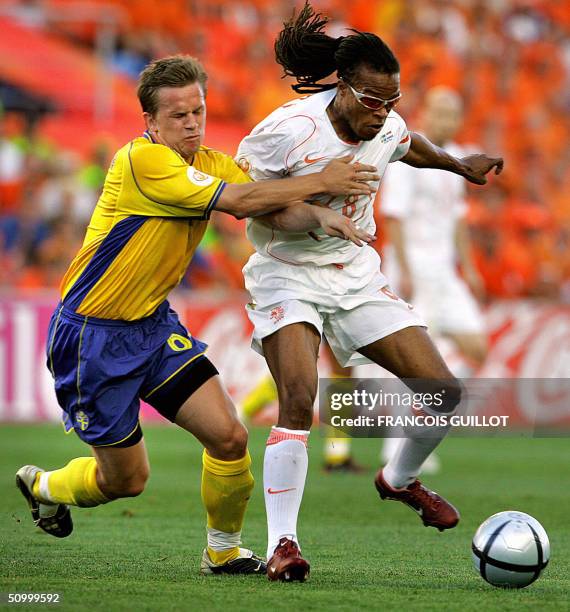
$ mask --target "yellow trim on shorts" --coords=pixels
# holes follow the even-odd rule
[[[60,423],[64,431],[65,436],[66,435],[70,435],[70,434],[75,432],[75,431],[74,427],[71,427],[68,431],[66,428],[65,423],[62,418],[61,420],[60,418]]]
[[[49,352],[50,360],[50,369],[53,377],[55,378],[55,375],[53,361],[53,347],[58,326],[62,310],[63,310],[63,305],[61,305],[60,309],[59,309],[51,339]]]
[[[133,430],[126,436],[122,439],[113,443],[107,444],[103,444],[99,445],[91,444],[92,447],[96,448],[113,446],[121,443],[125,441],[135,433],[141,422],[137,420],[137,424]]]
[[[81,363],[80,354],[82,346],[83,335],[88,319],[86,316],[80,333],[78,351],[78,359],[77,372],[76,383],[78,396],[77,405],[79,408],[81,405],[80,379],[80,365]]]
[[[177,375],[180,371],[186,367],[196,359],[202,356],[206,353],[202,352],[193,357],[182,365],[177,370],[161,383],[156,387],[149,392],[143,399],[147,400],[146,399],[170,380]]]

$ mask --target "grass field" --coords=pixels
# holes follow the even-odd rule
[[[0,541],[0,592],[60,592],[62,604],[50,607],[62,610],[259,610],[263,609],[346,610],[362,609],[401,610],[570,610],[570,470],[570,439],[448,439],[440,449],[444,472],[425,481],[450,498],[462,511],[462,521],[456,529],[443,533],[425,528],[409,509],[394,502],[381,502],[371,484],[373,475],[324,475],[320,470],[321,436],[316,432],[312,434],[310,471],[300,521],[300,535],[305,556],[312,562],[312,578],[305,584],[275,584],[259,577],[199,577],[199,559],[204,543],[204,517],[199,497],[201,448],[192,438],[172,427],[144,428],[152,467],[151,479],[144,494],[137,499],[123,500],[96,509],[74,509],[75,532],[65,540],[54,539],[33,527],[27,508],[13,482],[14,471],[23,463],[34,463],[47,468],[59,467],[72,457],[85,455],[85,447],[73,436],[64,436],[57,426],[4,426],[0,431],[0,494],[2,501]],[[553,553],[551,563],[540,580],[522,591],[506,591],[487,586],[471,567],[470,541],[475,529],[487,516],[505,509],[520,509],[540,519],[549,534]],[[261,483],[262,459],[266,430],[251,431],[251,448],[257,485],[248,512],[243,542],[263,554],[265,547],[265,521]],[[371,466],[377,465],[378,440],[356,440],[354,449],[358,460]]]

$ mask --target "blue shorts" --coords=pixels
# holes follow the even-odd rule
[[[48,331],[47,364],[54,378],[57,400],[64,412],[63,421],[67,431],[74,429],[81,439],[92,446],[131,445],[140,440],[139,410],[141,397],[165,416],[173,421],[179,408],[192,393],[217,371],[204,355],[207,345],[191,336],[165,301],[152,315],[139,321],[130,322],[101,319],[79,315],[60,304],[52,316]]]

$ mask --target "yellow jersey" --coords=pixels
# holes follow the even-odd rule
[[[243,183],[251,181],[229,156],[202,146],[195,155],[191,166],[171,148],[154,142],[146,131],[144,136],[133,140],[116,153],[106,177],[105,184],[90,221],[82,247],[72,262],[61,283],[61,294],[64,305],[79,314],[99,318],[132,321],[151,315],[182,278],[204,233],[212,210],[227,183]]]

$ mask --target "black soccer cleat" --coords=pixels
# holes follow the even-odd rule
[[[69,536],[73,530],[73,524],[70,511],[67,505],[63,504],[46,504],[41,502],[34,497],[32,490],[37,474],[43,472],[39,467],[31,465],[27,465],[20,468],[16,474],[16,484],[20,491],[27,501],[32,517],[34,524],[50,535],[60,538]]]
[[[213,563],[207,549],[204,549],[200,566],[200,573],[203,575],[221,575],[225,574],[238,575],[250,575],[252,574],[265,575],[267,567],[265,561],[260,557],[254,554],[252,550],[241,548],[239,550],[240,556],[226,563],[220,565]]]

